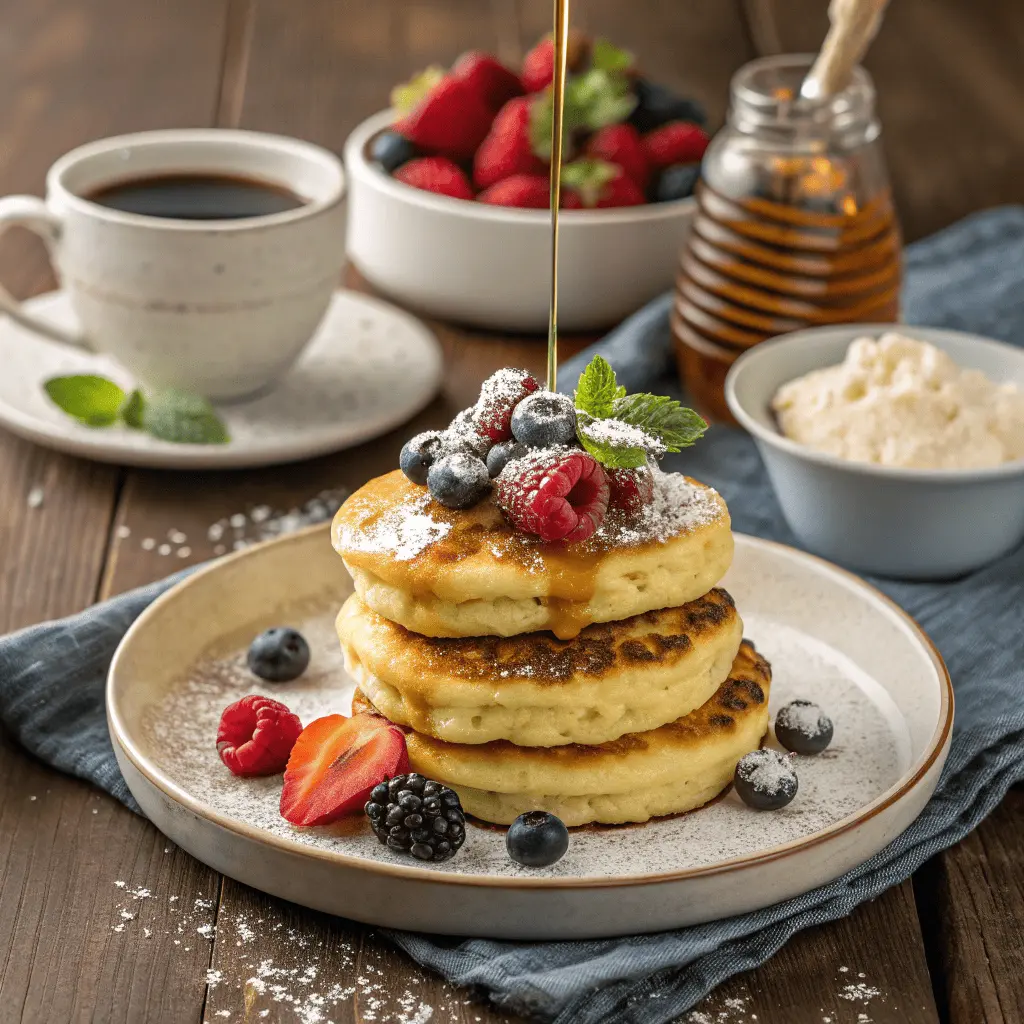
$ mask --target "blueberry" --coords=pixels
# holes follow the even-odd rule
[[[701,165],[697,163],[673,165],[665,169],[661,174],[655,186],[653,193],[654,202],[666,202],[685,198],[692,195],[696,184],[699,178]]]
[[[498,476],[509,462],[522,457],[527,454],[528,450],[525,445],[515,441],[500,442],[492,447],[487,455],[486,463],[489,474],[492,479]]]
[[[702,126],[706,126],[707,118],[706,112],[701,104],[694,100],[679,96],[667,88],[644,78],[637,78],[634,83],[634,89],[637,100],[637,105],[628,120],[641,133],[648,132],[670,121],[679,120],[694,122]]]
[[[305,639],[297,630],[287,627],[274,627],[264,631],[253,640],[248,650],[247,663],[250,670],[257,676],[269,682],[289,682],[301,676],[308,666],[310,659],[310,649]]]
[[[427,431],[414,436],[403,447],[400,454],[400,467],[409,480],[416,484],[426,485],[429,468],[442,453],[443,435],[440,431]]]
[[[432,497],[444,506],[454,509],[466,509],[478,503],[486,494],[490,484],[487,468],[481,459],[463,451],[441,456],[429,469],[427,483]]]
[[[569,835],[565,825],[558,817],[546,811],[531,811],[518,816],[506,833],[506,847],[510,858],[519,864],[530,867],[544,867],[553,864],[562,858],[568,849]]]
[[[818,705],[806,700],[795,700],[780,709],[775,718],[775,734],[779,743],[788,750],[801,755],[814,755],[820,753],[828,747],[833,737],[833,723]]]
[[[444,435],[444,447],[446,452],[465,452],[482,459],[486,457],[493,443],[490,438],[480,433],[474,421],[474,406],[460,412],[450,424]]]
[[[381,164],[382,168],[389,173],[393,173],[399,167],[419,154],[413,143],[394,131],[386,130],[379,133],[371,142],[370,151],[371,158]]]
[[[574,444],[576,440],[576,415],[573,399],[565,395],[545,391],[531,394],[518,403],[512,415],[511,426],[515,439],[531,447],[547,447]]]
[[[775,810],[786,806],[792,801],[798,791],[798,779],[789,757],[773,749],[762,748],[745,755],[738,763],[735,771],[734,784],[737,793],[746,804],[758,810]]]

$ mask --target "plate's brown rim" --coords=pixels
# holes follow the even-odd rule
[[[835,839],[888,809],[917,785],[947,747],[953,723],[954,697],[951,679],[942,656],[923,628],[896,602],[858,576],[822,558],[781,543],[738,533],[745,542],[778,548],[790,555],[814,562],[847,579],[858,588],[879,599],[908,623],[928,650],[944,684],[940,708],[940,722],[932,736],[927,751],[909,777],[899,782],[856,813],[822,830],[759,853],[696,868],[634,876],[611,876],[602,878],[514,877],[451,873],[405,865],[376,862],[338,852],[322,850],[297,841],[280,837],[225,816],[199,801],[161,774],[133,745],[113,701],[114,678],[122,650],[137,630],[143,629],[178,592],[230,562],[258,555],[260,549],[249,549],[228,555],[190,575],[155,600],[130,627],[114,655],[108,675],[106,697],[108,724],[112,739],[145,779],[166,796],[199,816],[233,833],[290,854],[309,856],[356,870],[368,871],[432,884],[544,890],[606,888],[669,883],[733,872],[775,861]],[[318,532],[330,535],[330,523],[318,524],[269,542],[276,545],[304,542]]]

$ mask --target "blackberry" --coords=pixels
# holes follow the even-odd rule
[[[422,861],[442,861],[454,856],[465,840],[465,818],[457,793],[438,783],[411,772],[378,784],[372,791],[364,809],[373,830],[381,843],[398,852],[405,852]]]

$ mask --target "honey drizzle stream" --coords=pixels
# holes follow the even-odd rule
[[[550,187],[551,237],[551,282],[547,358],[547,388],[554,393],[557,387],[557,325],[560,179],[563,150],[563,113],[568,51],[569,0],[554,0],[554,60],[552,90],[553,109],[551,147]]]

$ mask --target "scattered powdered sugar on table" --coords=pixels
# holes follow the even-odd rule
[[[732,793],[700,811],[635,827],[575,831],[567,855],[553,867],[531,871],[531,876],[592,877],[645,874],[702,866],[762,851],[817,832],[864,806],[897,781],[901,770],[899,744],[889,720],[842,657],[796,630],[744,611],[748,634],[773,663],[772,709],[809,694],[830,712],[836,727],[832,746],[820,756],[794,758],[800,789],[794,801],[782,810],[769,813],[750,810]],[[144,727],[152,755],[164,772],[199,800],[227,816],[311,848],[396,864],[409,862],[379,844],[359,815],[330,826],[300,830],[279,817],[280,777],[245,780],[234,776],[219,762],[214,744],[222,707],[250,692],[261,693],[286,702],[305,724],[327,713],[348,713],[354,685],[345,672],[334,627],[335,606],[316,614],[295,614],[290,621],[306,635],[314,654],[309,671],[286,688],[266,686],[247,671],[244,650],[196,665],[161,701],[148,710]],[[513,877],[524,873],[506,856],[503,833],[470,827],[465,845],[456,858],[441,865],[419,865],[420,870]]]
[[[429,493],[425,490],[415,500],[397,505],[375,518],[367,525],[361,525],[359,529],[343,527],[339,540],[340,545],[347,550],[371,553],[389,553],[398,561],[409,561],[432,544],[446,536],[451,530],[451,523],[434,520],[426,510],[431,501]]]

